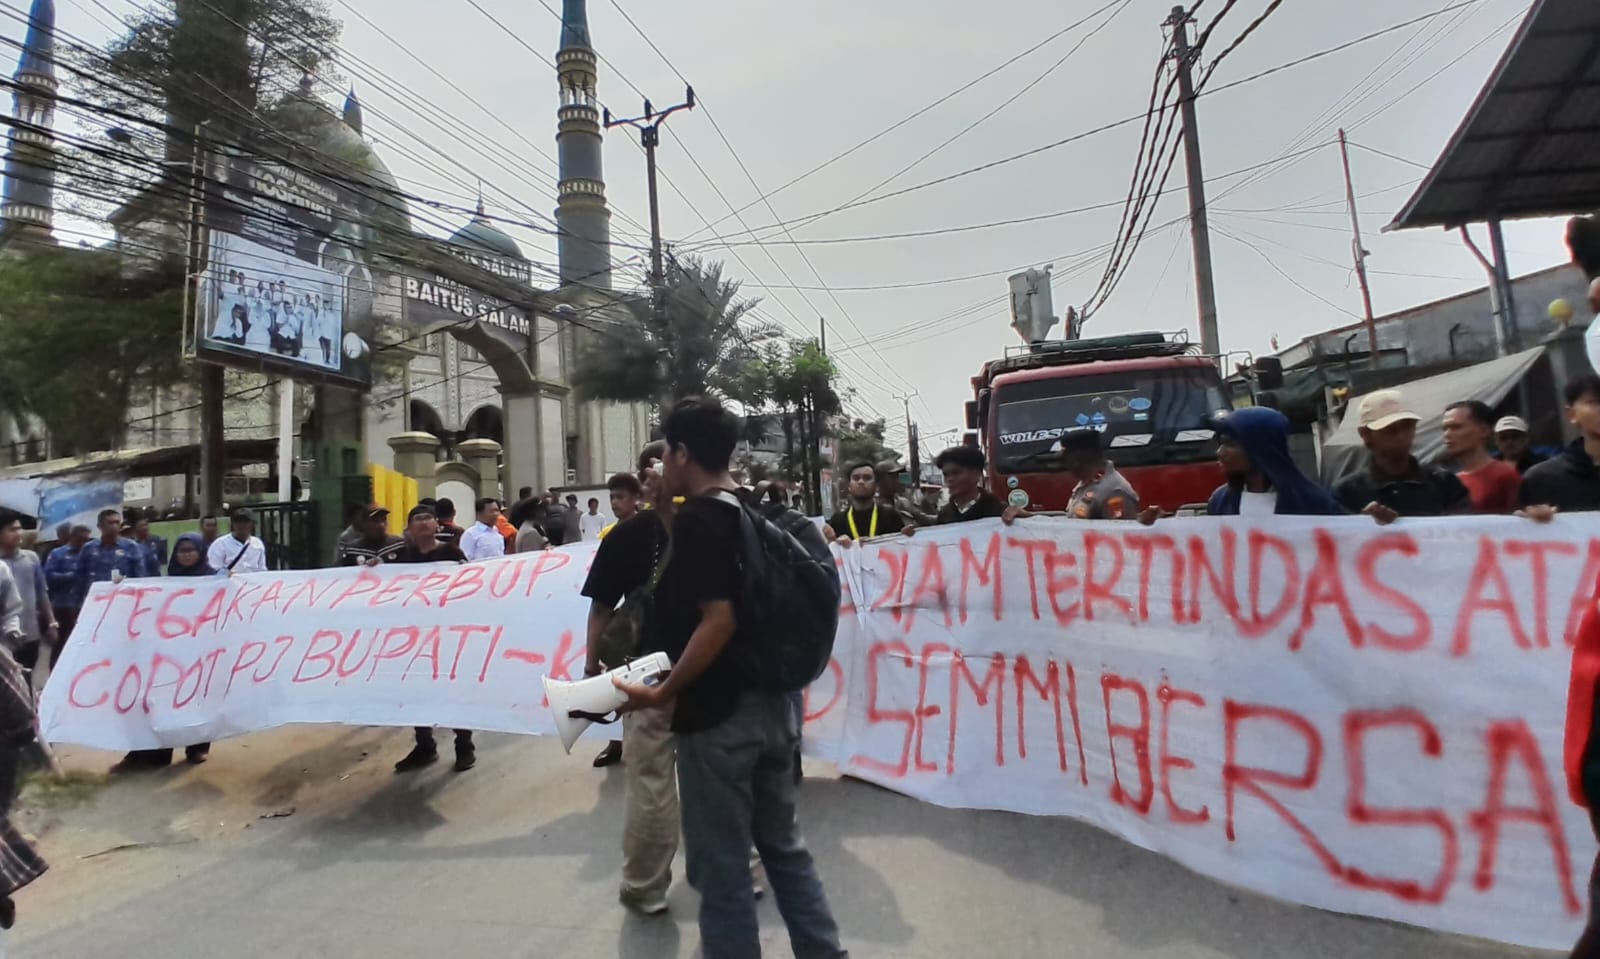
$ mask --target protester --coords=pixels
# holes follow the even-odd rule
[[[144,548],[147,558],[144,576],[160,576],[166,567],[166,539],[150,534],[150,516],[155,513],[154,509],[130,509],[127,516],[123,518],[128,526],[128,538]]]
[[[827,521],[824,536],[845,548],[854,542],[879,536],[901,533],[908,525],[901,512],[891,505],[880,504],[878,496],[878,470],[871,462],[859,462],[849,469],[847,490],[848,504]]]
[[[209,550],[210,545],[220,536],[218,517],[209,514],[201,517],[200,522],[200,532],[203,538],[203,550]]]
[[[504,535],[497,529],[496,521],[500,514],[500,505],[498,499],[487,497],[475,501],[475,523],[464,532],[459,542],[460,549],[468,562],[503,556],[506,552]]]
[[[1250,407],[1216,417],[1215,427],[1219,437],[1218,459],[1227,481],[1215,490],[1209,499],[1207,513],[1214,516],[1319,515],[1339,515],[1344,512],[1332,495],[1301,472],[1290,455],[1288,445],[1289,421],[1281,412],[1264,407]]]
[[[519,530],[527,518],[533,504],[540,501],[533,493],[532,487],[524,486],[519,489],[518,498],[507,512],[510,525]]]
[[[254,515],[249,509],[239,508],[232,512],[230,518],[230,535],[213,542],[207,552],[206,561],[216,575],[238,575],[268,571],[266,547],[262,541],[254,535],[255,523]]]
[[[610,523],[607,517],[599,513],[599,499],[591,496],[587,503],[587,512],[580,517],[579,522],[581,541],[586,542],[598,542],[602,532]]]
[[[582,514],[575,494],[567,494],[565,501],[565,508],[562,515],[563,531],[563,544],[572,544],[580,542],[582,537]]]
[[[519,528],[510,523],[502,510],[495,515],[495,530],[501,535],[504,553],[514,553]]]
[[[981,486],[986,463],[985,455],[975,447],[962,445],[949,448],[939,454],[934,462],[943,475],[950,499],[937,515],[936,524],[943,525],[992,518],[1002,518],[1008,524],[1020,515],[1021,511],[1005,505]]]
[[[1520,474],[1526,474],[1531,467],[1546,461],[1547,457],[1533,450],[1530,442],[1528,424],[1520,417],[1511,415],[1500,418],[1494,426],[1494,435],[1497,452],[1496,457],[1515,466]]]
[[[878,496],[882,504],[899,511],[905,526],[930,526],[938,523],[937,511],[930,512],[919,503],[912,491],[902,486],[901,478],[907,471],[905,466],[897,460],[885,460],[874,465],[878,487]],[[919,478],[913,477],[913,486]]]
[[[459,545],[465,530],[455,523],[457,512],[453,499],[448,498],[439,498],[434,505],[434,511],[438,521],[439,530],[438,537],[440,541]]]
[[[0,513],[0,564],[6,567],[16,587],[21,602],[20,635],[8,646],[17,664],[30,673],[38,664],[42,644],[47,641],[53,646],[59,641],[59,626],[49,600],[48,588],[42,566],[36,553],[21,547],[22,527],[20,514],[4,508]]]
[[[1411,452],[1420,416],[1410,411],[1400,390],[1377,390],[1363,397],[1358,408],[1359,433],[1369,453],[1369,465],[1335,484],[1334,496],[1348,513],[1369,515],[1380,525],[1386,525],[1401,517],[1434,516],[1471,512],[1470,492],[1456,476],[1442,469],[1422,466]]]
[[[618,899],[627,907],[648,916],[667,911],[666,894],[671,884],[671,864],[678,848],[679,808],[671,727],[672,704],[628,713],[623,720],[623,741],[611,741],[594,759],[595,768],[605,768],[627,756],[624,772],[625,798],[622,881]],[[622,473],[609,481],[614,509],[620,504],[619,522],[602,540],[580,594],[590,599],[585,676],[594,676],[621,663],[604,662],[608,629],[630,629],[634,655],[645,655],[661,648],[662,636],[648,628],[652,575],[669,560],[667,527],[673,506],[670,500],[645,510],[637,510],[639,481]],[[619,603],[631,607],[620,621],[617,616]],[[632,489],[622,481],[633,479]]]
[[[566,543],[566,508],[562,503],[556,490],[552,487],[545,495],[544,500],[547,512],[544,527],[551,546],[558,547]]]
[[[672,705],[688,879],[701,896],[699,926],[705,959],[746,959],[760,955],[759,932],[748,860],[753,840],[798,957],[846,957],[815,865],[799,834],[792,763],[800,729],[788,694],[747,685],[726,649],[741,642],[736,604],[741,591],[742,508],[716,497],[735,487],[728,470],[738,434],[737,421],[715,400],[690,397],[676,402],[663,425],[668,446],[663,481],[665,495],[687,497],[671,518],[671,554],[656,593],[659,644],[675,664],[658,686],[624,686],[630,710]]]
[[[168,544],[163,537],[152,535],[150,528],[152,510],[129,509],[126,520],[129,524],[129,537],[145,549],[148,557],[145,576],[159,576],[168,563]]]
[[[1103,520],[1135,519],[1139,514],[1139,496],[1106,455],[1101,434],[1094,430],[1082,429],[1065,433],[1058,442],[1056,451],[1066,472],[1077,481],[1068,501],[1066,512],[1075,519]]]
[[[429,507],[418,506],[408,514],[407,539],[403,549],[390,561],[397,563],[464,563],[468,558],[457,545],[440,541],[438,519]],[[432,727],[414,727],[415,745],[407,755],[394,765],[396,774],[420,770],[435,763],[439,759],[437,742]],[[471,770],[477,762],[471,730],[455,729],[455,772]],[[477,530],[486,514],[485,506],[478,509],[479,523],[472,528]],[[490,530],[492,542],[500,542],[499,536]]]
[[[346,526],[336,538],[333,559],[333,566],[345,565],[344,560],[347,549],[360,543],[363,538],[363,516],[370,507],[355,504],[347,508],[345,516]]]
[[[552,547],[548,524],[548,511],[545,503],[541,500],[534,500],[529,507],[515,539],[514,552],[520,553],[544,550]]]
[[[375,566],[394,559],[406,545],[401,537],[389,533],[387,526],[390,510],[376,503],[371,503],[361,511],[355,522],[356,538],[348,541],[341,535],[338,566]]]
[[[1600,840],[1600,749],[1595,748],[1600,741],[1594,734],[1600,722],[1600,698],[1596,689],[1600,681],[1600,605],[1589,602],[1575,638],[1567,704],[1564,750],[1564,764],[1570,798],[1588,812],[1596,838]],[[1569,955],[1571,959],[1600,959],[1600,854],[1596,855],[1589,882],[1589,904],[1586,924],[1577,943]]]
[[[166,575],[170,577],[213,577],[217,572],[207,563],[203,533],[191,532],[181,535],[173,545],[172,554],[166,569]],[[113,768],[115,772],[168,767],[174,756],[171,748],[132,750]],[[210,742],[185,746],[185,757],[188,764],[198,765],[208,761]]]
[[[23,751],[36,741],[36,727],[33,698],[27,675],[0,643],[0,929],[10,930],[15,923],[17,911],[13,895],[43,874],[49,868],[34,846],[12,823],[9,812],[20,789]],[[20,631],[19,623],[21,602],[16,583],[12,580],[9,568],[0,563],[0,635],[8,641]]]
[[[638,476],[626,473],[618,473],[611,477],[607,485],[611,510],[614,518],[613,522],[600,531],[599,538],[603,540],[618,525],[638,514],[642,505],[641,501],[644,494],[644,487]]]
[[[1515,465],[1493,458],[1489,451],[1489,442],[1495,422],[1493,411],[1487,404],[1475,400],[1452,403],[1446,409],[1443,419],[1443,439],[1446,454],[1457,471],[1457,477],[1469,491],[1474,512],[1482,514],[1508,514],[1516,510],[1522,477]]]
[[[135,578],[145,575],[147,554],[139,545],[122,537],[123,526],[121,513],[114,509],[101,510],[97,517],[98,538],[86,544],[79,555],[79,576],[85,587],[97,582],[109,582],[118,583],[127,578]]]
[[[1568,420],[1579,430],[1579,435],[1562,454],[1530,469],[1524,477],[1519,497],[1528,515],[1536,519],[1547,519],[1557,511],[1567,512],[1600,510],[1600,474],[1596,465],[1600,460],[1600,376],[1587,374],[1568,383],[1564,391]]]
[[[77,622],[84,598],[86,585],[79,575],[79,566],[82,550],[92,537],[92,531],[86,525],[70,526],[66,541],[51,551],[44,565],[44,572],[50,603],[59,627],[52,651],[52,663],[58,660],[66,642]]]

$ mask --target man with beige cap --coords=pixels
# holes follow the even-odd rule
[[[1433,516],[1471,512],[1470,492],[1456,476],[1444,470],[1422,465],[1411,453],[1420,416],[1409,409],[1401,390],[1377,390],[1361,398],[1358,409],[1360,434],[1370,456],[1365,468],[1337,482],[1333,495],[1348,512],[1371,516],[1381,526],[1407,516]]]
[[[1499,419],[1495,424],[1494,429],[1495,444],[1498,451],[1497,458],[1516,466],[1519,472],[1524,474],[1533,466],[1545,461],[1546,457],[1534,451],[1531,447],[1529,436],[1529,426],[1523,418],[1512,414]]]

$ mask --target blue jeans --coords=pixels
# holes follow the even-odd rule
[[[749,852],[753,844],[761,858],[773,894],[785,922],[796,959],[847,959],[822,884],[799,832],[795,806],[794,759],[800,724],[787,694],[747,690],[730,718],[712,729],[677,736],[677,762],[688,880],[701,896],[699,923],[704,959],[759,959],[761,954],[755,900],[750,875]]]

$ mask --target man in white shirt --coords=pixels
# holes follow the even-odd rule
[[[482,498],[475,502],[476,522],[462,534],[459,546],[468,562],[503,556],[505,551],[505,539],[496,527],[496,519],[500,512],[500,502],[494,498]]]
[[[581,541],[586,542],[599,542],[601,531],[609,525],[609,518],[599,513],[599,502],[597,498],[591,497],[587,503],[588,511],[580,517],[580,524]]]
[[[254,535],[255,519],[251,511],[242,508],[232,511],[230,525],[231,535],[214,540],[207,552],[207,564],[220,575],[227,576],[268,571],[267,558],[264,543]]]

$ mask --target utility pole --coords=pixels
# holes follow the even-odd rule
[[[920,485],[920,455],[916,425],[912,419],[909,406],[910,400],[918,395],[914,392],[894,397],[902,400],[904,405],[909,453],[909,464],[912,477],[911,482],[914,487]]]
[[[1362,297],[1369,344],[1369,368],[1377,368],[1379,348],[1377,330],[1365,263],[1368,254],[1362,242],[1345,130],[1341,128],[1338,134],[1344,173],[1346,193],[1353,234],[1353,254],[1355,268]]]
[[[650,281],[653,313],[658,324],[664,320],[665,302],[665,286],[658,198],[656,153],[661,125],[673,114],[681,110],[693,109],[695,102],[693,87],[687,87],[684,101],[657,113],[648,99],[644,101],[643,116],[632,118],[614,118],[606,108],[602,117],[606,130],[623,124],[640,130],[641,143],[646,151],[649,207],[652,239]]]
[[[224,368],[214,363],[199,361],[200,395],[199,506],[202,514],[219,515],[223,504],[223,483],[226,455]],[[208,261],[203,223],[206,194],[205,184],[207,153],[202,137],[207,124],[194,124],[189,158],[189,207],[186,218],[186,254],[188,274],[185,279],[185,302],[186,338],[196,331],[188,326],[189,317],[194,315],[197,326],[204,311],[200,302],[201,278]],[[196,339],[184,342],[185,351],[193,348]],[[173,148],[173,138],[169,138],[169,150]]]
[[[1207,208],[1195,105],[1195,93],[1191,71],[1196,55],[1190,48],[1187,32],[1189,24],[1194,22],[1182,5],[1174,7],[1165,25],[1173,30],[1173,56],[1177,68],[1190,209],[1190,222],[1195,271],[1202,349],[1207,356],[1219,356],[1221,352],[1207,214]]]
[[[819,345],[822,354],[827,356],[827,323],[825,317],[819,317],[820,338]]]

